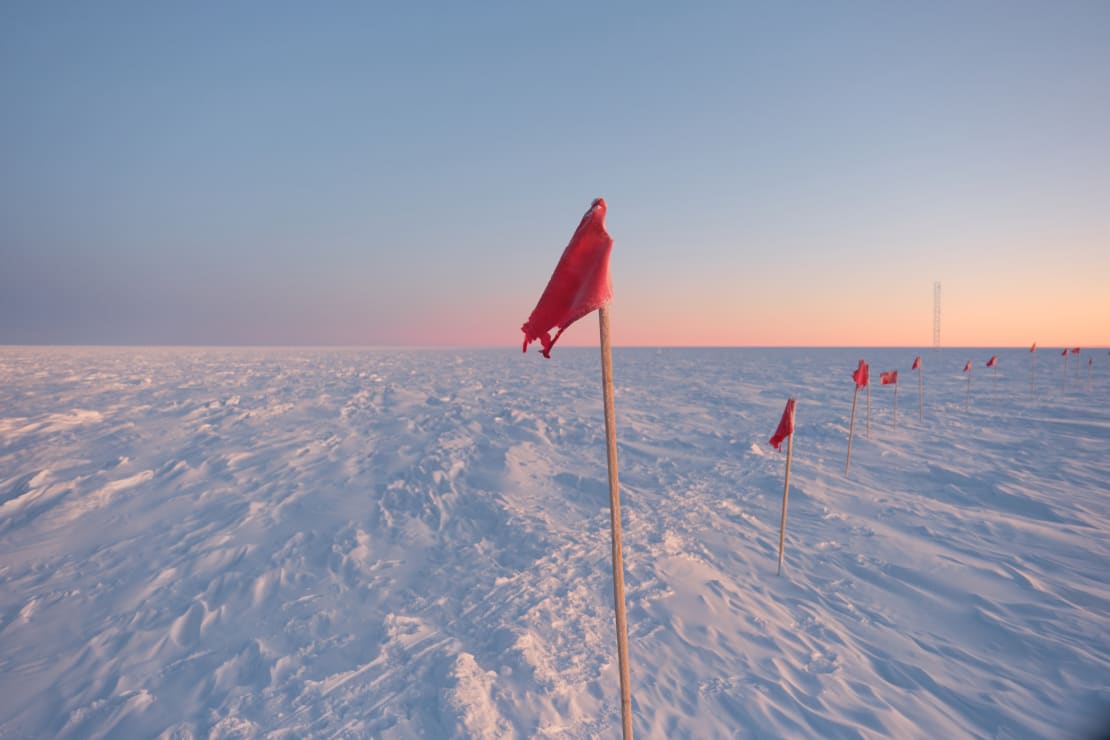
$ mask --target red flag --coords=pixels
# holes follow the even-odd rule
[[[971,369],[971,362],[972,361],[968,360],[963,370],[965,372],[969,372]]]
[[[777,450],[781,451],[781,445],[785,438],[793,434],[794,426],[795,398],[789,398],[786,404],[782,417],[774,434],[769,441],[772,446]]]
[[[866,387],[869,383],[869,367],[865,361],[861,359],[857,368],[853,373],[852,377],[858,387]]]
[[[986,367],[993,367],[997,365],[997,359],[996,355],[992,355],[986,364]]]
[[[1079,354],[1080,352],[1080,348],[1078,347],[1076,347],[1071,350],[1072,355],[1073,354]]]
[[[916,356],[914,360],[912,365],[911,370],[916,370],[920,368],[921,362],[921,356]]]
[[[1062,351],[1061,355],[1065,357],[1068,353],[1068,349],[1066,348]]]
[[[1030,352],[1035,352],[1037,347],[1037,346],[1036,342],[1034,342],[1030,350]]]
[[[893,370],[895,371],[882,372],[880,377],[882,384],[897,384],[898,380],[898,370]]]
[[[550,358],[550,351],[563,331],[580,318],[608,304],[612,298],[612,288],[609,270],[609,259],[613,241],[607,232],[604,223],[607,207],[603,198],[597,198],[586,213],[563,253],[547,286],[522,329],[524,333],[523,352],[536,339],[541,340],[543,357]],[[556,326],[559,330],[552,339],[548,333]]]

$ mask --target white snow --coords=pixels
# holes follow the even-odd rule
[[[614,737],[620,733],[598,350],[559,347],[550,361],[520,351],[32,348],[0,347],[0,737]],[[1110,717],[1110,373],[1094,365],[1091,390],[1040,358],[1037,394],[1030,394],[1027,350],[1001,351],[999,380],[976,375],[966,413],[964,360],[983,362],[997,350],[925,352],[925,420],[919,422],[912,350],[617,350],[614,358],[635,727],[639,737],[1005,737],[1089,737]],[[849,477],[843,473],[853,368],[861,356],[874,367],[905,370],[897,432],[890,430],[890,393],[873,393],[871,439],[858,417]],[[799,398],[784,574],[775,576],[784,456],[767,445],[788,396]]]

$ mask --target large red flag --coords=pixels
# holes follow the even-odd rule
[[[857,368],[853,373],[852,377],[858,387],[866,387],[869,383],[869,367],[865,361],[861,359]]]
[[[996,355],[992,355],[986,364],[986,367],[993,367],[997,365],[997,359]]]
[[[586,213],[563,253],[547,286],[522,329],[524,333],[523,352],[536,339],[541,340],[543,357],[550,358],[550,351],[565,329],[579,319],[609,303],[612,298],[612,288],[609,270],[609,259],[613,241],[607,232],[604,223],[607,207],[603,198],[597,198]],[[558,331],[552,339],[550,330],[557,327]]]
[[[776,430],[769,441],[774,448],[781,451],[781,445],[784,440],[794,432],[794,420],[795,398],[789,398],[786,404],[783,414]]]
[[[897,384],[898,380],[898,370],[883,372],[880,374],[881,384]]]
[[[963,370],[965,372],[967,372],[971,370],[971,362],[972,361],[968,360]]]
[[[916,370],[920,368],[921,362],[921,357],[916,355],[910,370]]]

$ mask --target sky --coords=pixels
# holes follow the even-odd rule
[[[8,0],[0,12],[0,344],[381,345],[509,346],[521,343],[521,329],[578,221],[596,196],[607,199],[612,252],[614,343],[644,346],[930,346],[933,338],[933,283],[941,281],[943,346],[1110,346],[1110,2],[729,2],[541,3],[45,2]],[[597,322],[582,320],[563,335],[560,345],[597,344]]]

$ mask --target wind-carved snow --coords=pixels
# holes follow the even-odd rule
[[[612,737],[619,726],[604,439],[597,351],[563,348],[548,362],[515,351],[0,349],[0,735],[17,737]],[[843,474],[855,350],[617,350],[615,364],[634,719],[638,737],[1084,737],[1110,715],[1110,457],[1110,382],[1095,371],[1092,391],[1039,374],[1042,390],[1029,394],[1026,353],[1001,353],[998,388],[973,386],[971,410],[965,413],[962,361],[927,354],[925,420],[904,408],[893,433],[886,396],[873,397],[871,439],[858,417],[850,477]],[[784,575],[775,576],[784,458],[766,443],[789,395],[799,398]],[[913,351],[866,351],[874,367],[908,367]]]

